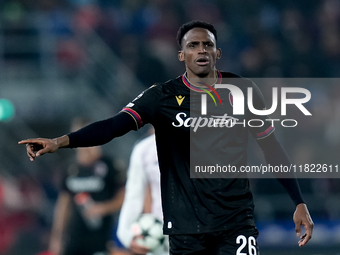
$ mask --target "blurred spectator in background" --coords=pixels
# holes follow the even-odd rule
[[[65,176],[55,209],[54,217],[49,250],[56,255],[83,255],[108,254],[109,244],[114,219],[113,214],[119,211],[123,202],[124,190],[117,171],[114,167],[113,162],[111,158],[103,155],[100,147],[78,148],[77,150],[76,163],[69,167]],[[72,131],[82,127],[88,123],[86,120],[77,118],[72,125]]]
[[[41,187],[32,177],[23,174],[20,176],[4,176],[0,175],[0,254],[9,254],[11,255],[20,254],[24,246],[27,253],[36,252],[42,249],[42,244],[41,235],[43,230],[39,222],[39,217],[42,207],[45,202]]]

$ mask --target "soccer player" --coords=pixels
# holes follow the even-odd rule
[[[78,131],[53,139],[31,139],[23,140],[18,144],[27,144],[27,153],[31,161],[44,154],[54,152],[60,148],[67,147],[71,148],[91,146],[103,144],[132,130],[137,130],[148,122],[154,126],[161,177],[161,182],[164,234],[169,235],[170,254],[258,254],[256,239],[258,232],[255,226],[253,214],[254,206],[248,180],[243,178],[190,178],[190,156],[197,152],[198,158],[209,152],[209,157],[223,159],[223,165],[241,166],[246,164],[248,132],[255,137],[265,156],[267,163],[273,165],[290,165],[288,157],[275,136],[273,126],[268,122],[261,127],[251,129],[238,124],[231,128],[215,128],[200,140],[191,141],[192,127],[190,123],[194,117],[197,104],[195,100],[203,94],[214,90],[214,84],[204,84],[200,81],[193,83],[195,79],[212,79],[216,83],[228,84],[231,79],[238,78],[235,74],[218,71],[215,66],[217,59],[221,58],[222,50],[216,47],[217,35],[215,28],[210,24],[199,21],[192,21],[181,26],[177,38],[180,48],[177,58],[185,63],[186,72],[182,75],[166,82],[153,85],[128,104],[123,110],[112,118],[94,123]],[[278,179],[288,192],[296,206],[293,218],[296,226],[296,234],[300,236],[299,247],[304,245],[312,238],[313,222],[303,199],[296,179],[283,179]],[[239,78],[239,87],[247,95],[247,87],[252,87],[254,92],[253,99],[257,109],[265,108],[260,90],[250,81]],[[232,117],[232,95],[230,95],[230,104],[225,103],[222,112],[227,112]],[[218,91],[222,98],[227,89]],[[306,232],[301,235],[301,226],[305,227]],[[263,115],[256,118],[269,118]]]
[[[159,219],[162,220],[161,196],[160,181],[160,174],[156,148],[155,135],[152,134],[138,143],[133,149],[130,159],[127,181],[125,189],[125,195],[123,205],[120,212],[119,221],[117,232],[117,236],[124,246],[130,249],[133,254],[141,254],[164,255],[169,254],[167,244],[160,247],[151,253],[150,250],[145,247],[138,244],[136,240],[139,236],[134,236],[131,230],[132,229],[132,225],[143,212],[145,197],[149,191],[148,186],[150,186],[151,200],[151,208],[148,210]]]
[[[118,171],[114,168],[112,159],[102,153],[101,147],[96,146],[87,148],[78,148],[76,152],[76,162],[70,165],[64,176],[61,189],[54,212],[54,218],[49,249],[54,255],[81,255],[108,254],[108,243],[111,239],[112,225],[114,222],[113,214],[119,212],[122,205],[124,194],[124,189],[122,184],[119,180]],[[76,118],[72,124],[72,130],[76,130],[89,123],[85,118]]]

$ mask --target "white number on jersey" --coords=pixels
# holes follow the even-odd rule
[[[252,236],[249,237],[247,241],[247,239],[245,236],[241,235],[239,235],[236,239],[236,244],[241,244],[239,248],[237,250],[236,255],[257,255],[256,246],[256,239]],[[248,243],[248,253],[245,253],[241,251],[247,246],[247,245]]]

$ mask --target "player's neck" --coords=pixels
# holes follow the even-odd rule
[[[196,75],[192,75],[190,77],[190,73],[192,74],[192,72],[191,72],[186,71],[183,75],[182,79],[185,84],[190,88],[194,87],[199,88],[206,88],[210,86],[214,86],[216,83],[220,83],[220,77],[221,75],[219,71],[215,69],[214,70],[211,75],[210,74],[204,77],[200,77]]]
[[[217,77],[217,69],[214,68],[214,69],[210,71],[207,75],[203,76],[205,75],[201,76],[196,74],[189,69],[189,71],[187,68],[186,72],[186,75],[188,79],[194,81],[194,80],[197,81],[201,81],[205,79],[216,79]]]
[[[200,87],[205,87],[205,85],[203,84],[213,85],[215,84],[218,78],[218,71],[215,69],[205,76],[200,76],[195,74],[189,70],[186,71],[184,75],[189,82],[195,86]]]

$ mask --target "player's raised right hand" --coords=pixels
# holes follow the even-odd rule
[[[18,142],[18,144],[26,144],[27,154],[30,160],[34,161],[36,157],[43,155],[46,153],[52,153],[59,149],[60,145],[58,142],[58,138],[53,139],[37,138],[35,139],[29,139]]]

